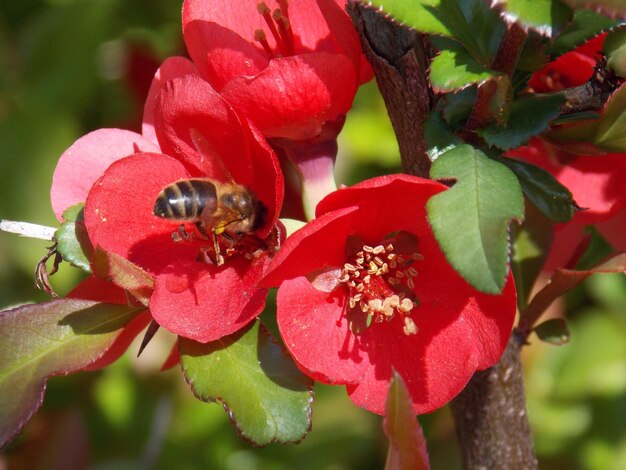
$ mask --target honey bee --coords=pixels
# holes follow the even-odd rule
[[[214,248],[216,265],[221,265],[224,261],[220,248],[217,236],[222,235],[233,243],[245,235],[257,231],[264,223],[267,208],[254,194],[248,187],[233,183],[221,183],[213,180],[198,178],[177,181],[163,188],[157,196],[153,210],[155,216],[174,221],[194,223],[201,235],[212,239]],[[172,234],[174,241],[191,238],[180,224],[179,231]]]

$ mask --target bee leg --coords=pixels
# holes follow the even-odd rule
[[[224,259],[221,253],[218,240],[218,235],[215,228],[211,228],[212,234],[212,238],[214,247],[216,266],[220,266],[224,264]]]
[[[178,231],[172,233],[172,240],[176,243],[178,243],[182,241],[188,241],[194,238],[193,237],[192,235],[187,233],[183,224],[181,224],[178,229]]]
[[[196,222],[195,225],[199,233],[206,239],[207,239],[211,238],[207,232],[205,228],[203,223],[200,221],[198,222]]]

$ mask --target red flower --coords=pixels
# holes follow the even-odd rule
[[[383,415],[388,384],[394,369],[400,373],[410,391],[416,413],[425,413],[440,407],[459,393],[475,371],[487,368],[498,360],[509,338],[516,310],[515,288],[510,277],[502,295],[494,296],[477,292],[459,276],[447,262],[432,233],[426,217],[425,204],[429,197],[446,189],[443,184],[401,174],[376,178],[330,194],[318,205],[317,218],[289,237],[272,262],[263,284],[280,285],[277,300],[278,324],[286,345],[303,371],[322,383],[345,384],[353,403]]]
[[[622,182],[626,177],[626,156],[622,154],[584,155],[575,155],[535,137],[528,145],[508,152],[507,156],[522,159],[540,167],[551,173],[557,180],[571,191],[577,205],[585,209],[576,213],[571,221],[556,226],[554,242],[545,265],[547,271],[575,263],[587,237],[586,226],[596,225],[598,229],[617,250],[626,250],[626,193],[622,188]],[[590,78],[597,60],[600,56],[605,35],[599,35],[573,51],[563,55],[534,74],[529,83],[537,92],[550,92],[583,84]]]
[[[117,129],[99,130],[80,139],[61,157],[53,182],[52,201],[57,216],[67,207],[85,199],[85,224],[93,245],[122,256],[154,275],[155,287],[149,305],[153,318],[162,326],[179,335],[203,342],[214,340],[238,330],[258,315],[263,308],[266,290],[257,285],[274,249],[275,227],[282,200],[282,177],[275,155],[258,131],[247,119],[240,116],[206,82],[193,75],[193,65],[184,58],[171,58],[162,66],[155,80],[147,102],[143,136]],[[231,244],[223,240],[222,252],[227,258],[221,266],[205,261],[207,257],[216,260],[212,241],[201,237],[177,243],[171,238],[181,222],[155,216],[153,212],[158,195],[163,188],[177,181],[191,178],[206,178],[222,183],[231,181],[249,188],[267,209],[265,221],[255,233],[255,238],[246,237]],[[193,224],[187,224],[187,233],[193,232]]]
[[[562,55],[533,74],[529,81],[529,84],[536,93],[552,92],[581,85],[590,79],[597,61],[602,55],[602,45],[606,34],[601,34],[588,41],[574,50]]]
[[[362,53],[358,37],[344,8],[345,0],[241,0],[233,3],[213,0],[185,0],[183,7],[183,32],[188,51],[201,74],[236,109],[251,118],[266,137],[280,137],[295,140],[307,140],[319,136],[325,123],[339,120],[349,110],[358,86],[371,78],[372,72]]]

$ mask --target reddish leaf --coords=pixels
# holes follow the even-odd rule
[[[415,470],[430,469],[425,439],[421,428],[414,413],[411,399],[408,391],[400,375],[395,370],[388,392],[383,426],[385,433],[389,439],[389,446],[385,470],[401,470],[408,469]]]
[[[573,289],[594,273],[607,273],[626,272],[626,253],[622,253],[611,258],[594,268],[587,270],[579,270],[557,269],[547,285],[539,292],[534,297],[523,314],[519,327],[521,331],[528,333],[532,326],[546,309],[559,297]]]
[[[116,305],[77,299],[61,299],[41,304],[27,305],[0,313],[0,448],[13,438],[41,405],[48,377],[55,375],[63,375],[86,368],[104,354],[111,346],[127,325],[142,309],[126,305]]]

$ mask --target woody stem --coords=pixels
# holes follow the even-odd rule
[[[433,94],[427,78],[428,60],[431,55],[426,40],[418,34],[391,21],[377,11],[358,2],[349,2],[348,11],[360,36],[366,55],[372,64],[398,140],[405,173],[428,178],[430,163],[426,154],[427,145],[423,135],[424,121],[433,103]],[[490,369],[476,373],[463,391],[452,404],[464,467],[468,469],[481,468],[537,468],[525,407],[525,393],[519,356],[521,343],[516,335],[510,341],[500,361]],[[514,31],[516,37],[520,43],[518,33]]]

